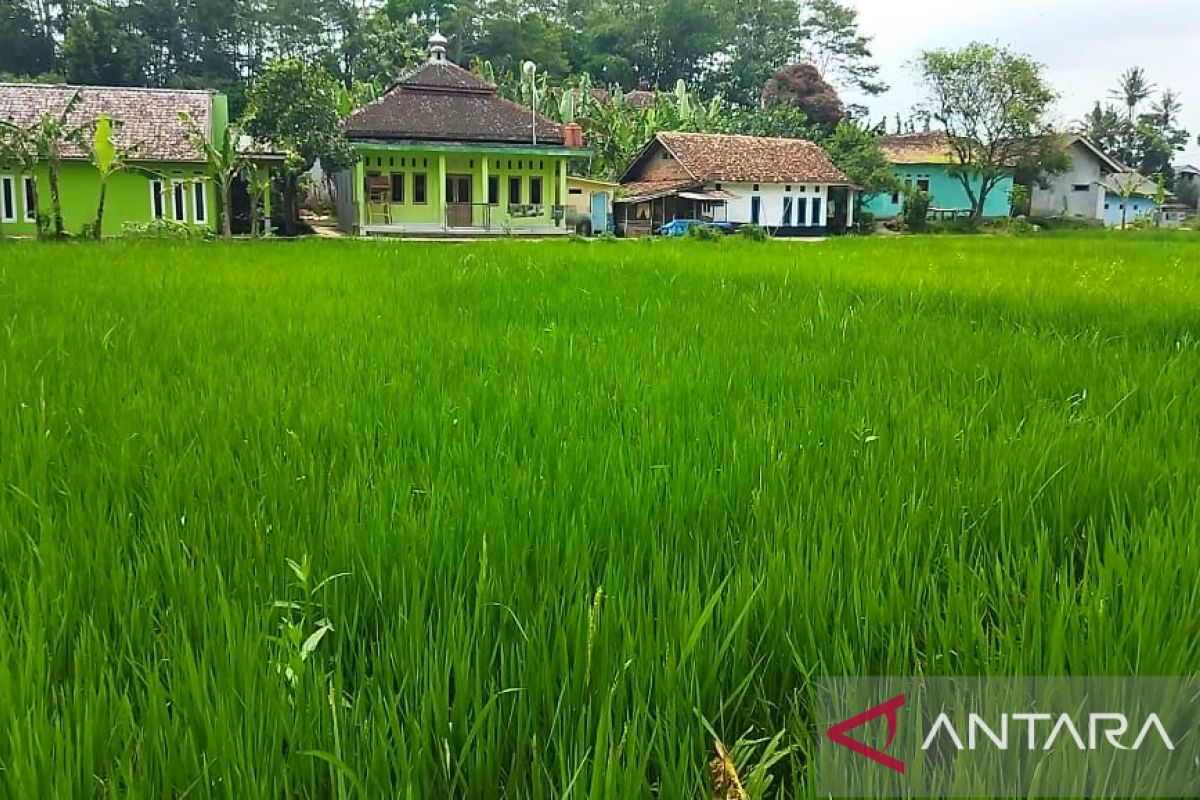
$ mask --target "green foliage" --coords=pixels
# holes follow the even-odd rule
[[[1044,78],[1042,65],[1025,56],[995,45],[974,43],[960,49],[925,51],[918,60],[917,65],[928,95],[927,113],[943,127],[950,137],[955,166],[954,171],[972,205],[972,219],[981,220],[987,197],[1000,181],[1050,133],[1045,117],[1056,97]]]
[[[725,239],[725,234],[721,231],[713,226],[701,224],[691,227],[687,233],[687,238],[695,241],[710,242],[717,242]]]
[[[166,219],[161,219],[145,222],[127,222],[122,225],[121,237],[129,239],[195,241],[211,238],[211,234],[205,229]]]
[[[1196,395],[1199,235],[1074,233],[1059,237],[855,239],[797,245],[620,242],[614,245],[304,241],[288,243],[135,241],[5,246],[0,316],[2,495],[0,515],[0,796],[7,798],[492,798],[707,798],[712,738],[725,741],[747,787],[776,798],[811,797],[814,708],[804,688],[812,675],[1041,675],[1188,674],[1194,669],[1200,416]],[[286,674],[324,619],[329,629]]]
[[[1110,97],[1119,102],[1123,109],[1097,101],[1093,109],[1080,123],[1080,130],[1113,158],[1147,176],[1161,174],[1169,191],[1175,186],[1172,158],[1185,149],[1192,135],[1179,124],[1182,116],[1182,105],[1179,94],[1170,88],[1163,89],[1156,95],[1156,88],[1141,67],[1133,67],[1123,72],[1116,88],[1110,92]],[[1149,113],[1143,113],[1144,104],[1152,100]]]
[[[904,195],[902,210],[902,216],[907,229],[914,232],[921,232],[926,228],[929,210],[933,199],[930,194],[918,189],[909,189]]]
[[[71,16],[62,47],[62,67],[68,80],[75,83],[111,86],[140,85],[146,81],[144,66],[151,59],[146,41],[120,23],[120,11],[99,5],[88,5],[81,13]]]
[[[1018,183],[1014,183],[1009,192],[1009,198],[1010,207],[1014,216],[1023,216],[1029,214],[1031,199],[1031,192],[1028,186]]]
[[[307,173],[318,160],[329,175],[353,165],[355,153],[342,134],[339,103],[343,96],[342,88],[322,65],[293,58],[273,62],[247,93],[247,116],[243,127],[253,138],[285,153],[285,163],[276,176],[278,190],[283,200],[285,233],[293,233],[297,228],[300,198],[304,190]]]
[[[763,242],[767,241],[771,238],[766,229],[760,226],[751,224],[752,225],[744,225],[739,228],[737,232],[740,237],[748,241],[759,242]]]
[[[832,136],[823,142],[825,149],[836,166],[843,171],[852,182],[861,188],[858,198],[859,205],[867,203],[875,196],[899,191],[900,184],[890,164],[881,149],[876,135],[854,121],[844,121],[837,126]]]

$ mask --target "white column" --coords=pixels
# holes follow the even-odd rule
[[[819,218],[816,222],[817,227],[827,227],[828,207],[828,202],[829,198],[827,192],[821,192],[821,187],[815,187],[819,194],[818,195],[821,199],[821,210]]]
[[[856,201],[856,191],[852,188],[847,189],[847,229],[853,229],[854,225],[854,220]]]

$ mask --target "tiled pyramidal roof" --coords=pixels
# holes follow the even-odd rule
[[[534,115],[531,109],[499,96],[496,86],[467,70],[445,60],[428,62],[401,78],[378,99],[354,111],[344,123],[344,132],[348,137],[386,140],[472,142],[512,144],[533,142]],[[563,126],[539,114],[536,118],[537,144],[564,145]]]

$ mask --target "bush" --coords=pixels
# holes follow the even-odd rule
[[[738,234],[744,239],[749,241],[762,242],[766,241],[771,237],[763,227],[752,224],[743,226],[738,229]]]
[[[1043,230],[1049,231],[1062,230],[1093,230],[1105,228],[1103,221],[1073,217],[1036,217],[1032,216],[1027,218],[1028,222]]]
[[[904,222],[908,229],[914,232],[919,232],[925,230],[932,199],[930,194],[920,190],[914,190],[906,193],[903,206],[902,214]]]
[[[211,232],[206,229],[200,228],[169,220],[163,219],[147,222],[125,222],[121,229],[121,235],[126,238],[139,239],[201,240],[211,237]]]
[[[725,235],[717,229],[708,225],[698,225],[689,229],[688,234],[688,238],[700,241],[720,241]]]

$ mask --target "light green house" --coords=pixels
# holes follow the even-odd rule
[[[107,115],[115,125],[114,140],[121,150],[136,145],[127,169],[110,176],[107,187],[103,228],[104,235],[119,234],[127,223],[144,223],[159,219],[216,231],[219,201],[211,181],[207,176],[204,156],[189,139],[180,115],[184,111],[217,143],[227,133],[228,117],[226,97],[210,91],[0,83],[0,118],[26,128],[47,113],[57,117],[77,91],[81,94],[80,102],[68,118],[68,126],[91,126],[100,115]],[[22,171],[14,162],[0,162],[0,232],[4,235],[35,236],[39,210],[50,227],[51,199],[47,166],[42,162],[30,173]],[[73,144],[64,147],[59,182],[65,233],[80,234],[95,218],[99,190],[99,174],[89,161],[86,152]],[[36,182],[37,209],[34,203]]]
[[[444,36],[431,35],[429,61],[401,78],[378,99],[356,110],[347,119],[343,130],[360,158],[353,168],[335,175],[339,222],[344,229],[361,234],[464,236],[508,234],[542,236],[568,234],[566,217],[568,161],[587,154],[578,125],[561,125],[501,96],[493,84],[446,60]]]

